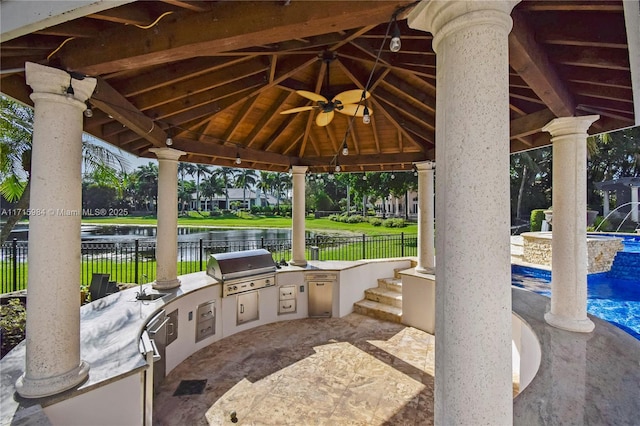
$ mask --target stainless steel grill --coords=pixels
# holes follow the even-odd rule
[[[275,285],[275,277],[276,265],[272,257],[271,253],[263,249],[252,250],[215,254],[211,255],[207,264],[207,274],[215,279],[222,284],[222,297],[258,289]]]

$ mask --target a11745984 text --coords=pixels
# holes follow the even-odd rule
[[[99,217],[114,216],[119,217],[129,215],[128,209],[118,208],[71,209],[57,208],[31,208],[25,209],[13,208],[3,209],[0,210],[0,216],[17,216],[19,215],[31,217],[38,216],[70,216],[93,217]]]

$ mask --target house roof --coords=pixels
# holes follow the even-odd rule
[[[413,162],[435,159],[436,59],[429,33],[407,28],[406,15],[414,3],[404,0],[376,1],[201,1],[165,0],[132,2],[72,19],[5,35],[1,44],[1,92],[26,103],[31,103],[23,71],[25,60],[65,69],[78,79],[85,75],[97,77],[98,85],[90,101],[95,115],[84,122],[84,131],[138,156],[155,157],[148,149],[165,145],[166,136],[172,136],[176,148],[188,153],[180,160],[231,167],[239,154],[243,167],[276,171],[287,171],[291,165],[308,165],[313,172],[332,171],[337,158],[344,171],[409,170]],[[509,37],[510,151],[515,152],[549,144],[549,135],[540,129],[556,116],[600,114],[591,131],[598,133],[635,125],[630,55],[622,0],[561,1],[522,1],[513,10],[513,29]],[[322,93],[328,99],[345,90],[360,90],[369,86],[368,106],[373,112],[370,125],[339,112],[328,126],[315,125],[317,110],[281,115],[284,110],[314,105],[296,90]],[[402,50],[393,54],[388,46],[391,17],[396,13],[402,40]],[[338,155],[344,142],[348,145],[349,156]]]

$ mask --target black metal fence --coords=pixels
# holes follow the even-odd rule
[[[110,274],[110,280],[122,283],[136,283],[154,281],[156,269],[156,241],[134,240],[126,242],[81,242],[81,285],[89,285],[93,273]],[[406,235],[403,233],[394,235],[362,236],[341,236],[319,235],[306,239],[306,259],[311,260],[351,260],[413,256],[417,256],[417,238],[415,234]],[[258,240],[201,240],[190,242],[178,242],[178,275],[201,271],[205,269],[210,254],[263,248],[271,252],[275,262],[288,261],[292,258],[290,239],[268,239],[262,238]],[[28,243],[14,240],[0,246],[0,294],[25,289],[27,285],[28,275]]]

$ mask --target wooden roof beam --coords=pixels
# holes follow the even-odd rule
[[[90,100],[92,104],[124,125],[155,146],[164,148],[167,135],[164,130],[157,126],[155,122],[146,116],[125,98],[114,89],[104,80],[98,77],[96,88]]]
[[[522,12],[516,10],[512,11],[513,28],[509,36],[509,62],[511,66],[553,113],[558,117],[573,116],[575,112],[576,104],[569,91],[554,68],[545,52],[535,39],[535,35]]]
[[[210,11],[195,14],[183,15],[178,19],[171,16],[161,21],[153,28],[157,31],[146,31],[130,26],[102,33],[96,40],[74,40],[63,47],[56,55],[68,69],[96,75],[149,66],[201,56],[205,53],[211,54],[290,40],[290,33],[302,38],[326,33],[327,27],[336,31],[386,22],[397,8],[411,3],[405,0],[371,1],[293,2],[287,6],[273,2],[220,2]]]

